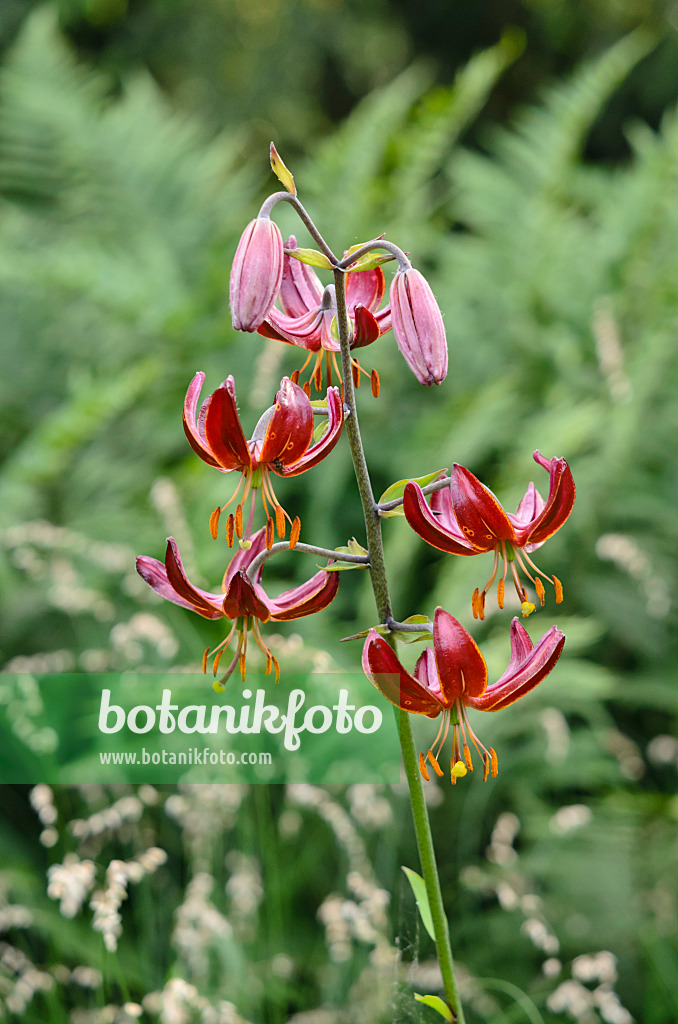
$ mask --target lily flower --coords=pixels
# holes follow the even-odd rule
[[[261,489],[267,521],[266,541],[269,549],[273,542],[273,519],[269,513],[267,500],[271,503],[279,536],[285,537],[285,519],[292,522],[276,497],[270,478],[271,473],[285,477],[298,475],[318,464],[335,447],[342,428],[344,415],[339,391],[336,387],[327,389],[327,426],[321,438],[314,442],[314,409],[303,389],[286,377],[282,379],[275,403],[261,417],[250,440],[246,439],[239,418],[233,377],[229,376],[202,404],[198,413],[198,402],[205,374],[197,372],[186,393],[183,416],[184,429],[190,445],[203,461],[225,473],[239,471],[241,479],[233,496],[227,504],[213,513],[210,522],[211,534],[216,537],[219,516],[235,499],[244,480],[244,491],[234,517],[229,516],[227,535],[229,546],[233,541],[233,533],[242,538],[242,508],[252,490],[252,498],[243,542],[248,543],[251,534],[257,490]],[[298,538],[299,523],[296,518],[292,526],[291,547]]]
[[[259,216],[248,224],[239,241],[232,267],[229,291],[232,320],[234,329],[253,333],[262,322],[273,304],[281,283],[283,264],[283,244],[279,227],[267,216]]]
[[[411,266],[397,271],[391,283],[390,296],[393,332],[398,346],[407,364],[419,382],[426,386],[439,385],[446,377],[448,366],[448,351],[445,330],[440,310],[429,284],[421,273]]]
[[[249,548],[238,551],[230,562],[223,579],[221,594],[208,592],[191,584],[185,573],[175,538],[168,538],[164,564],[153,557],[137,556],[136,570],[158,595],[207,619],[225,618],[234,622],[227,635],[211,652],[207,649],[203,657],[203,671],[206,671],[207,658],[214,654],[213,673],[216,678],[220,659],[237,632],[238,640],[235,654],[224,675],[213,684],[216,691],[221,692],[225,683],[239,663],[241,678],[245,680],[248,631],[252,632],[255,642],[266,658],[266,675],[274,668],[276,684],[280,674],[279,663],[264,642],[259,623],[288,621],[318,612],[326,607],[335,597],[339,584],[338,573],[321,570],[305,583],[286,591],[276,598],[270,598],[261,585],[262,565],[250,579],[248,570],[254,559],[266,548],[265,527],[254,534]]]
[[[340,381],[342,376],[336,358],[341,346],[332,331],[332,323],[337,314],[335,290],[333,285],[324,288],[312,267],[285,253],[283,262],[283,272],[279,295],[282,312],[274,306],[258,329],[258,333],[306,349],[309,354],[301,369],[293,376],[297,380],[315,354],[315,361],[310,378],[319,392],[322,382],[322,363],[325,356],[328,385],[332,383],[332,366]],[[369,270],[346,273],[346,299],[351,335],[351,349],[367,346],[391,328],[390,307],[378,308],[385,293],[385,279],[381,267]],[[354,383],[358,386],[362,369],[357,360],[352,359]],[[296,238],[291,235],[285,243],[285,250],[298,249]],[[372,388],[378,392],[378,377],[375,370],[371,376]]]
[[[439,764],[440,752],[452,725],[451,783],[474,769],[469,741],[481,757],[483,768],[483,782],[498,772],[497,755],[492,747],[488,749],[481,743],[469,723],[467,708],[491,712],[503,710],[537,686],[552,670],[563,649],[565,636],[554,624],[534,646],[517,617],[511,622],[511,657],[507,669],[496,682],[488,686],[488,672],[484,658],[471,636],[452,615],[438,607],[435,612],[433,627],[433,648],[427,647],[417,661],[413,676],[402,666],[391,646],[371,628],[363,647],[362,662],[364,672],[386,699],[402,710],[434,718],[442,713],[441,726],[427,754],[419,753],[419,765],[422,776],[429,781],[426,760],[441,778],[444,774]]]
[[[563,600],[563,589],[559,578],[542,573],[529,554],[537,549],[563,525],[571,513],[575,498],[575,486],[567,462],[561,458],[545,459],[538,450],[533,453],[534,460],[549,472],[549,493],[545,502],[531,481],[515,513],[507,513],[492,492],[464,467],[455,464],[452,469],[450,486],[432,494],[430,508],[419,485],[412,481],[405,486],[403,510],[409,524],[427,543],[440,550],[464,556],[494,551],[494,564],[490,578],[481,591],[476,588],[471,600],[474,618],[484,619],[485,596],[496,579],[501,558],[503,572],[497,583],[498,607],[504,608],[505,582],[509,568],[525,617],[535,610],[520,579],[519,570],[532,582],[542,608],[545,602],[545,591],[541,576],[554,585],[557,604]]]

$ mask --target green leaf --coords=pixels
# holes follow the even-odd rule
[[[410,884],[425,928],[431,938],[435,941],[435,936],[430,908],[425,883],[422,877],[414,871],[403,865],[402,869],[406,875]]]
[[[453,1014],[449,1007],[440,997],[433,995],[422,995],[414,993],[415,1000],[428,1006],[435,1010],[447,1021],[451,1024],[454,1020]]]
[[[352,273],[365,271],[375,269],[390,261],[395,260],[395,256],[391,254],[373,252],[369,252],[364,255],[348,268],[348,272]]]
[[[380,636],[392,636],[400,642],[408,643],[412,643],[429,640],[431,638],[433,625],[426,615],[420,614],[414,614],[403,620],[403,624],[421,624],[428,627],[420,632],[415,632],[396,630],[390,630],[386,625],[380,624],[370,627],[376,631]],[[341,639],[347,641],[357,639],[363,639],[368,635],[369,629]]]
[[[284,249],[285,254],[298,260],[306,264],[323,269],[332,270],[333,266],[327,257],[320,251],[308,248],[296,248],[294,249]]]
[[[338,553],[367,556],[369,554],[368,550],[358,543],[355,538],[351,538],[346,545],[340,546],[334,549]],[[370,567],[366,564],[354,563],[343,563],[334,565],[318,566],[318,568],[322,568],[326,571],[343,571],[355,569],[364,569]]]
[[[270,147],[270,159],[271,167],[274,173],[284,186],[293,196],[297,195],[296,187],[293,176],[280,157],[272,141]]]
[[[388,487],[383,493],[379,499],[378,504],[380,505],[403,497],[406,485],[412,481],[418,483],[422,488],[439,478],[443,474],[447,474],[447,469],[443,468],[434,472],[418,478],[407,478],[397,481]],[[382,511],[380,514],[381,518],[389,518],[397,516],[403,516],[402,506],[388,511]]]

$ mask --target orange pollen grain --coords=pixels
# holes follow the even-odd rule
[[[209,652],[209,647],[205,649],[202,658],[202,672],[206,675],[207,667],[207,660]]]
[[[443,777],[444,774],[437,760],[433,754],[432,750],[428,750],[428,759],[434,770],[439,777]]]
[[[280,505],[275,505],[275,516],[277,533],[280,539],[284,538],[286,529],[284,512]]]
[[[505,588],[505,582],[503,579],[499,579],[497,586],[497,597],[498,607],[503,610],[504,606]]]
[[[372,369],[370,377],[371,388],[372,394],[375,398],[379,396],[380,390],[380,381],[378,373],[376,369]]]
[[[540,602],[541,607],[544,607],[545,601],[545,589],[539,577],[535,577],[534,585],[537,596]]]
[[[467,744],[464,742],[463,749],[464,758],[468,771],[473,772],[473,765],[470,750]]]
[[[226,539],[228,547],[232,547],[234,538],[234,518],[233,514],[229,514],[226,524]]]
[[[243,515],[242,506],[243,505],[239,504],[236,509],[234,520],[235,532],[238,538],[242,538],[243,520]]]
[[[300,519],[297,515],[294,520],[292,524],[290,537],[289,544],[289,550],[293,549],[296,545],[299,539],[300,533]]]
[[[562,603],[563,599],[563,589],[561,581],[557,577],[553,576],[552,579],[554,584],[556,596],[556,603]]]
[[[496,777],[498,773],[498,759],[495,751],[491,746],[490,751],[491,767],[491,771],[492,777]]]
[[[209,526],[212,539],[217,539],[218,535],[218,526],[221,513],[221,507],[215,508],[210,517]]]
[[[422,776],[426,781],[430,781],[430,777],[428,772],[426,768],[425,759],[423,752],[419,754],[419,769]]]

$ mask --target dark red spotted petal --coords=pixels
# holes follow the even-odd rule
[[[270,617],[270,612],[267,605],[260,595],[261,589],[254,586],[243,570],[239,570],[232,576],[222,601],[223,613],[227,618],[232,619],[243,616],[252,616],[264,622],[268,621]]]
[[[210,398],[206,399],[202,406],[199,419],[196,420],[197,405],[205,376],[204,372],[197,372],[191,382],[185,397],[183,411],[183,425],[188,442],[201,459],[211,466],[222,468],[209,449],[204,433],[204,421]]]
[[[465,468],[455,463],[451,472],[450,494],[455,516],[462,531],[469,543],[482,550],[488,550],[496,546],[497,541],[504,540],[516,544],[516,534],[506,513],[492,492]]]
[[[576,490],[570,469],[564,458],[543,459],[538,450],[533,453],[536,461],[550,472],[549,493],[545,504],[540,513],[521,538],[522,543],[541,544],[556,532],[568,518],[574,505]]]
[[[433,547],[447,552],[465,556],[473,555],[490,549],[474,547],[461,532],[457,525],[436,517],[428,507],[420,485],[411,481],[405,486],[403,509],[408,523],[414,531]]]
[[[487,684],[487,667],[483,657],[473,638],[452,615],[439,607],[435,610],[433,633],[435,660],[445,707],[450,707],[458,697],[465,703],[471,697],[477,697],[482,694]]]
[[[353,339],[351,345],[351,349],[364,347],[372,343],[379,338],[381,333],[378,322],[372,313],[363,305],[357,305],[354,311],[354,330]]]
[[[328,426],[322,437],[305,452],[298,460],[291,464],[285,464],[282,472],[275,466],[270,467],[281,476],[294,476],[306,471],[316,465],[330,453],[335,446],[339,438],[343,424],[344,414],[339,389],[335,387],[330,387],[327,392]]]
[[[175,601],[170,592],[163,586],[162,590],[156,587],[148,576],[143,576],[155,590],[164,597],[185,607],[189,606],[196,612],[204,617],[212,619],[223,617],[221,607],[222,595],[209,593],[191,584],[186,576],[177,546],[174,538],[168,538],[165,561],[165,578],[169,587],[182,601]],[[164,584],[160,570],[156,567],[155,578]]]
[[[512,655],[511,662],[507,670],[496,683],[489,686],[481,696],[467,701],[470,706],[484,711],[499,711],[513,703],[538,685],[552,670],[561,654],[565,641],[565,635],[554,625],[548,632],[543,635],[537,644],[518,661],[514,656],[517,652],[512,636]]]
[[[220,466],[227,470],[239,469],[246,470],[251,467],[249,448],[241,426],[236,401],[233,376],[229,376],[212,395],[206,412],[204,426],[206,439],[210,450]]]
[[[285,376],[276,397],[275,404],[271,418],[267,426],[260,451],[257,455],[257,460],[261,465],[277,461],[284,466],[292,464],[299,460],[309,447],[313,434],[313,409],[309,399],[301,388]]]
[[[329,572],[321,570],[305,583],[297,587],[284,592],[276,599],[267,599],[272,619],[276,621],[287,621],[306,616],[322,610],[333,600],[337,592],[339,584],[339,574],[335,572]]]
[[[406,671],[387,642],[371,629],[365,642],[362,654],[362,667],[367,677],[388,701],[401,709],[412,713],[426,715],[433,718],[442,712],[444,706],[420,682]]]

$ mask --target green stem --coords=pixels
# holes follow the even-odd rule
[[[334,271],[338,331],[340,336],[345,405],[349,408],[345,423],[365,519],[367,542],[370,560],[370,575],[380,621],[385,622],[392,616],[392,611],[386,572],[379,509],[375,501],[359,428],[353,383],[350,350],[350,330],[346,305],[344,272],[338,267]],[[430,826],[414,745],[409,713],[399,710],[398,717],[401,749],[408,785],[422,873],[426,887],[434,929],[437,955],[442,975],[445,997],[459,1024],[466,1024],[456,981],[448,927],[445,915]],[[389,641],[395,650],[395,641],[390,637]]]

